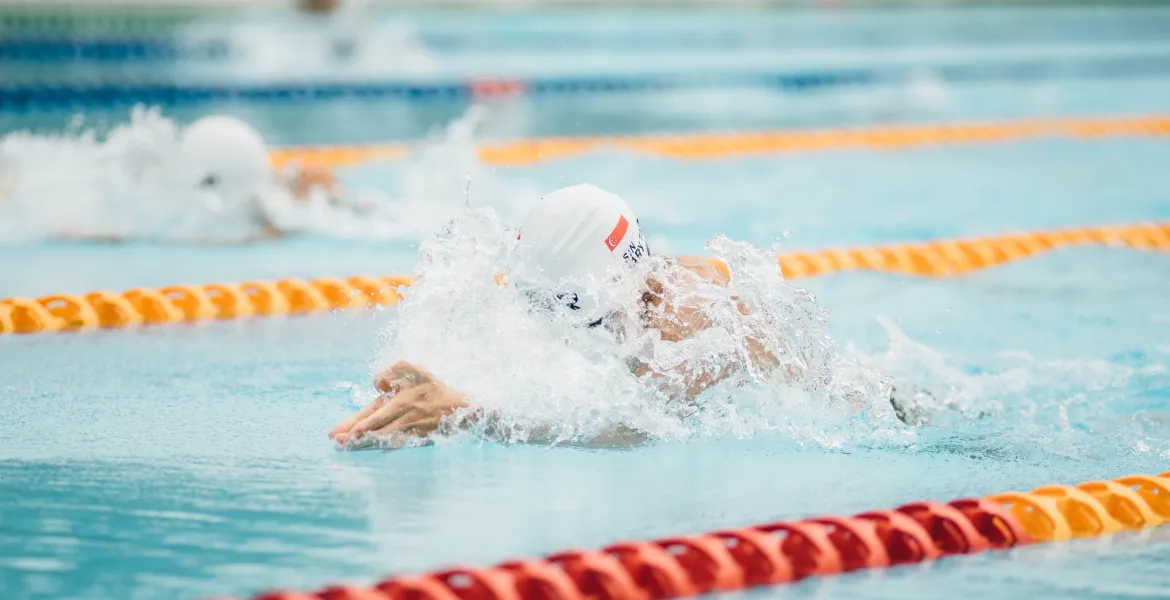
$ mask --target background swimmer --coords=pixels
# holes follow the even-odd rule
[[[527,215],[519,232],[517,269],[507,275],[511,286],[526,297],[533,311],[546,312],[564,322],[615,338],[614,352],[629,352],[625,361],[631,374],[673,405],[678,415],[696,410],[699,396],[735,375],[748,372],[757,380],[798,387],[825,375],[817,372],[822,359],[813,349],[775,335],[765,318],[760,320],[751,306],[734,295],[721,299],[719,290],[730,282],[730,272],[725,264],[699,258],[651,256],[637,218],[623,199],[588,184],[562,189],[545,196]],[[438,429],[447,415],[462,415],[451,422],[458,426],[471,426],[486,417],[471,404],[475,401],[420,365],[400,361],[374,378],[378,398],[334,427],[328,434],[342,447],[360,448],[376,445],[389,436],[426,436]],[[679,360],[665,360],[662,356],[680,348],[684,342],[712,332],[714,328],[731,337],[736,351],[716,356],[689,355]],[[631,427],[608,428],[592,440],[596,443],[630,443],[642,437]],[[860,400],[840,393],[832,399],[859,411]],[[541,439],[539,430],[529,440]],[[488,414],[488,433],[493,425]]]
[[[356,194],[342,187],[334,173],[325,167],[292,165],[278,172],[272,170],[267,147],[259,133],[241,120],[226,116],[209,116],[194,122],[183,131],[180,142],[182,158],[189,162],[192,178],[189,184],[200,191],[209,207],[231,218],[247,221],[254,225],[258,237],[274,237],[297,231],[299,227],[289,218],[297,213],[297,209],[313,204],[322,209],[368,214],[377,208],[378,201],[367,195]]]
[[[239,119],[225,116],[207,116],[181,129],[154,111],[136,110],[130,124],[115,128],[101,141],[90,131],[77,136],[48,137],[19,133],[0,138],[0,242],[13,242],[38,237],[84,241],[117,241],[141,239],[206,243],[238,243],[305,231],[340,221],[359,221],[386,205],[386,198],[375,192],[346,189],[329,169],[291,165],[277,172],[271,166],[267,147],[259,132]]]

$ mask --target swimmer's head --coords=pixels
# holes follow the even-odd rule
[[[182,132],[180,143],[183,157],[191,169],[198,189],[213,194],[225,202],[243,202],[255,194],[269,179],[271,171],[267,148],[260,134],[245,122],[229,116],[209,116],[195,121]]]
[[[620,197],[588,184],[561,189],[544,196],[529,212],[520,229],[519,250],[523,272],[520,276],[528,286],[545,292],[548,297],[565,305],[583,323],[594,324],[618,307],[613,294],[604,293],[605,289],[619,280],[649,253],[636,215]]]

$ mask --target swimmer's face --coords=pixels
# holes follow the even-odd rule
[[[626,307],[611,311],[595,321],[582,325],[590,329],[608,331],[619,339],[624,339],[629,326],[638,327],[645,331],[657,331],[661,341],[678,342],[711,325],[709,317],[698,307],[672,299],[669,291],[657,278],[649,277],[633,302]],[[544,310],[553,311],[565,304],[571,311],[572,296],[543,290],[539,292],[529,292],[528,297],[532,304]],[[631,319],[626,318],[631,314],[637,318]]]
[[[261,214],[261,205],[256,189],[238,188],[229,180],[225,182],[223,175],[215,172],[206,172],[198,177],[195,187],[203,196],[203,201],[207,207],[217,212],[238,212],[242,210],[255,218]]]
[[[583,309],[581,296],[574,292],[555,291],[547,288],[538,287],[525,289],[522,292],[527,301],[530,308],[540,314],[559,315],[568,323],[574,326],[592,329],[602,328],[616,332],[616,328],[624,328],[626,310],[622,309],[611,310],[600,317],[591,321],[574,314]]]
[[[256,195],[261,193],[271,178],[268,150],[261,136],[248,124],[233,118],[224,116],[210,116],[198,120],[184,129],[179,139],[179,149],[191,184],[207,198],[208,203],[221,210],[237,210],[250,208]]]

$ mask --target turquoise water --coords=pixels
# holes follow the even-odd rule
[[[895,364],[914,363],[921,373],[977,400],[1002,402],[1006,410],[980,421],[952,419],[905,440],[716,435],[616,452],[458,441],[396,452],[335,452],[324,432],[355,407],[345,382],[366,386],[394,310],[76,334],[0,338],[0,596],[7,598],[163,598],[243,595],[271,587],[312,588],[336,581],[368,583],[383,575],[461,563],[484,564],[516,556],[826,513],[850,513],[920,499],[938,500],[1170,468],[1170,258],[1126,250],[1082,248],[1058,252],[953,281],[868,273],[841,274],[800,282],[815,292],[840,343]],[[505,190],[589,181],[620,193],[640,212],[653,248],[698,254],[713,233],[800,249],[1170,218],[1169,143],[1163,139],[1112,138],[1097,140],[1041,140],[882,152],[843,150],[693,163],[615,152],[477,174]],[[944,93],[960,99],[939,112],[898,102],[907,90],[859,90],[796,101],[761,100],[752,114],[743,95],[710,93],[704,105],[680,107],[668,98],[638,95],[608,101],[616,115],[626,101],[628,123],[617,124],[589,103],[531,106],[499,136],[636,129],[643,116],[657,114],[663,129],[834,124],[890,120],[872,106],[902,106],[905,120],[1166,111],[1166,79],[1135,80],[993,85],[948,86]],[[238,247],[38,243],[0,246],[0,297],[175,283],[412,271],[417,251],[414,240],[379,243],[303,238]],[[1141,534],[942,561],[934,565],[856,574],[749,593],[778,597],[898,598],[956,596],[1028,598],[1164,596],[1170,534],[1164,529]],[[347,185],[395,188],[413,166],[407,163],[356,167],[340,172]],[[284,126],[274,119],[264,133],[286,140],[322,141],[322,128]],[[328,112],[345,122],[345,110],[322,104],[294,110]],[[920,344],[889,346],[904,335]]]

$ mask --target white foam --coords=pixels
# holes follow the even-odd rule
[[[0,242],[22,242],[45,238],[100,237],[159,237],[182,236],[182,229],[190,229],[192,218],[212,211],[192,189],[183,190],[176,184],[183,180],[181,161],[178,157],[177,128],[173,122],[160,116],[157,111],[135,110],[129,124],[115,128],[102,140],[92,131],[70,131],[58,136],[39,136],[26,133],[13,133],[0,140],[0,177],[6,191],[0,199]]]
[[[905,438],[906,429],[893,426],[888,380],[855,361],[839,358],[824,315],[809,293],[789,286],[781,277],[770,252],[722,238],[713,239],[709,249],[729,263],[735,276],[727,288],[697,281],[687,271],[660,258],[646,262],[632,278],[598,293],[614,295],[626,307],[625,315],[604,328],[574,328],[562,313],[535,310],[517,289],[496,285],[494,274],[511,272],[515,235],[503,225],[491,209],[474,209],[454,220],[423,245],[416,274],[421,278],[407,293],[387,334],[379,366],[403,359],[423,365],[498,418],[497,425],[515,442],[545,437],[554,442],[581,442],[616,424],[639,429],[660,440],[730,435],[744,437],[772,431],[809,444],[840,445],[846,440]],[[649,276],[681,291],[686,284],[686,303],[702,303],[714,323],[701,334],[680,342],[661,341],[654,330],[640,327],[640,281]],[[783,373],[754,367],[732,368],[731,376],[690,403],[678,393],[700,367],[722,368],[749,364],[744,336],[751,336],[777,356]],[[635,357],[663,376],[640,379],[631,374],[628,357]],[[740,302],[751,306],[750,315],[741,315]]]
[[[381,240],[420,239],[463,210],[469,199],[476,205],[492,205],[505,214],[539,196],[534,186],[497,179],[478,159],[473,136],[484,115],[478,107],[449,126],[441,136],[426,143],[409,160],[395,191],[349,187],[338,196],[317,189],[304,201],[296,201],[276,177],[255,194],[255,202],[225,202],[191,183],[197,179],[181,154],[178,139],[179,127],[154,109],[135,108],[129,123],[116,127],[103,137],[77,126],[60,135],[11,134],[0,140],[0,244],[24,243],[45,239],[133,239],[175,242],[233,242],[259,237],[269,223],[286,232],[350,239]]]
[[[1069,457],[1092,457],[1101,453],[1101,434],[1123,440],[1117,447],[1158,457],[1170,451],[1170,445],[1156,433],[1164,417],[1144,407],[1142,378],[1165,377],[1163,364],[1132,367],[1101,360],[1037,358],[1025,352],[1009,350],[981,359],[976,367],[965,365],[910,337],[888,318],[877,318],[890,337],[887,350],[869,355],[837,342],[828,332],[828,316],[811,294],[786,282],[775,266],[774,251],[716,236],[707,248],[729,265],[734,276],[727,287],[697,283],[691,273],[657,256],[641,264],[635,276],[598,292],[625,304],[625,315],[598,329],[573,328],[558,312],[533,309],[520,291],[495,284],[494,274],[511,272],[515,236],[489,208],[468,210],[423,244],[416,273],[421,280],[410,289],[385,337],[378,367],[403,359],[420,364],[468,395],[471,402],[495,415],[506,440],[580,443],[617,424],[637,429],[657,440],[773,436],[801,445],[834,448],[894,446],[946,452],[1040,452]],[[650,275],[681,303],[702,306],[713,324],[691,339],[669,343],[639,324],[644,317],[638,299]],[[891,384],[924,390],[930,428],[910,428],[897,421],[889,402]],[[689,403],[680,392],[700,366],[717,370],[733,366],[731,375]],[[756,339],[779,359],[779,369],[753,367],[745,337]],[[500,435],[481,427],[465,433],[449,430],[434,439],[442,442]],[[642,380],[631,374],[630,356],[663,375]]]

